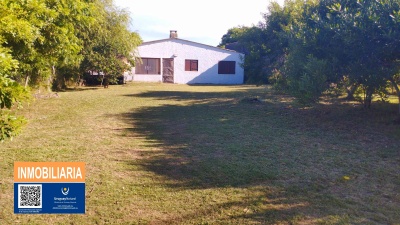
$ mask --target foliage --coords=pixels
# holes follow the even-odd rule
[[[24,101],[28,100],[30,97],[29,93],[26,88],[25,88],[19,84],[15,81],[6,76],[0,76],[0,109],[11,109],[15,104],[17,107],[21,107],[21,102]]]
[[[262,44],[263,36],[263,32],[261,28],[256,26],[250,27],[240,26],[229,29],[226,34],[222,36],[221,43],[217,46],[224,48],[240,52],[246,55],[242,66],[243,66],[245,73],[245,79],[244,77],[246,83],[262,83],[266,80],[263,79],[262,70],[263,66],[262,62],[262,58],[265,54],[265,50]]]
[[[320,96],[329,86],[327,80],[327,75],[329,74],[327,61],[316,58],[313,54],[305,55],[307,52],[302,45],[297,45],[296,47],[292,47],[285,61],[284,65],[281,69],[281,73],[279,79],[281,83],[274,83],[274,85],[278,90],[282,90],[290,93],[297,98],[300,103],[305,104],[318,102]]]
[[[264,62],[268,50],[266,45],[262,44],[262,42],[265,38],[265,33],[261,28],[257,27],[249,28],[247,32],[243,34],[241,38],[239,43],[242,45],[245,50],[244,54],[246,54],[244,62],[243,67],[245,71],[245,79],[246,83],[261,84],[267,82],[266,69]]]
[[[22,127],[26,124],[26,121],[24,117],[20,116],[16,116],[12,114],[13,113],[8,111],[2,110],[0,110],[0,142],[2,142],[7,139],[11,139],[11,141],[13,137],[18,135],[21,131]]]
[[[329,53],[324,57],[328,59],[335,59],[338,63],[335,68],[338,76],[346,74],[353,83],[359,83],[364,94],[363,103],[365,107],[370,107],[373,93],[378,93],[386,87],[388,80],[398,72],[400,55],[399,50],[400,26],[398,18],[399,8],[399,2],[390,0],[366,1],[341,1],[323,1],[313,15],[314,30],[318,29],[330,34],[330,41],[326,44],[316,46]],[[327,49],[322,46],[329,46]]]
[[[19,108],[21,107],[21,102],[29,99],[29,92],[23,87],[9,77],[10,72],[15,69],[16,69],[18,65],[17,61],[13,59],[9,53],[9,50],[0,46],[0,141],[3,141],[8,138],[11,138],[19,133],[22,127],[25,123],[25,119],[22,117],[15,116],[12,110],[14,107]]]
[[[239,27],[230,29],[222,38],[221,45],[229,46],[230,43],[239,43],[245,51],[246,57],[244,64],[247,83],[263,83],[267,81],[273,83],[275,88],[292,94],[298,97],[301,102],[315,102],[324,90],[328,89],[330,84],[343,89],[348,93],[348,98],[352,98],[356,89],[363,90],[364,95],[362,102],[365,107],[369,107],[374,93],[380,95],[384,101],[386,87],[389,80],[395,88],[399,83],[395,76],[399,72],[400,62],[400,23],[399,2],[394,0],[361,1],[349,0],[309,1],[289,0],[282,6],[276,3],[271,3],[268,8],[268,12],[264,14],[264,21],[253,27]]]
[[[227,33],[222,36],[220,44],[219,43],[218,47],[225,48],[231,44],[240,44],[238,43],[243,41],[241,40],[243,36],[244,35],[248,32],[249,32],[250,27],[242,26],[238,26],[240,27],[234,27],[228,30]]]
[[[35,88],[43,86],[49,88],[62,89],[66,88],[66,83],[80,79],[81,75],[89,70],[103,71],[111,76],[119,75],[133,64],[133,51],[140,42],[140,36],[128,30],[129,22],[128,13],[115,7],[112,0],[32,0],[28,1],[12,0],[0,0],[0,61],[0,98],[2,121],[2,139],[14,136],[22,123],[23,119],[14,116],[10,109],[14,110],[14,105],[21,106],[21,102],[29,98],[29,92],[21,84],[29,85]]]
[[[320,96],[321,96],[322,92],[326,90],[328,86],[326,81],[327,81],[326,75],[327,73],[327,62],[316,58],[311,55],[307,56],[307,63],[303,67],[304,72],[298,80],[293,80],[290,84],[290,89],[293,95],[296,96],[300,103],[306,104],[312,102],[318,102]]]
[[[99,1],[96,7],[96,23],[85,33],[81,35],[85,37],[85,47],[82,52],[84,58],[80,66],[80,74],[84,74],[88,71],[100,71],[104,73],[108,80],[113,81],[125,71],[134,66],[135,60],[134,50],[142,41],[140,37],[137,33],[128,31],[128,28],[130,21],[129,13],[125,10],[121,10],[112,5],[112,1]]]
[[[282,74],[280,70],[277,69],[273,71],[272,75],[268,77],[268,80],[270,84],[272,84],[273,87],[276,91],[281,92],[285,92],[289,89],[287,77]]]
[[[248,83],[261,84],[269,82],[268,77],[272,75],[276,69],[282,65],[288,43],[287,38],[284,34],[284,28],[288,25],[290,12],[281,7],[278,3],[274,2],[268,7],[268,13],[263,14],[264,21],[260,22],[258,25],[250,27],[236,27],[229,30],[222,38],[220,45],[246,54],[243,66],[245,71],[245,82]],[[230,48],[234,42],[234,48]]]
[[[349,99],[356,89],[364,90],[363,107],[370,107],[373,94],[380,94],[384,97],[383,91],[389,80],[394,87],[398,87],[399,81],[395,76],[399,73],[400,63],[400,6],[397,0],[358,1],[354,0],[326,0],[322,1],[314,0],[307,1],[295,0],[287,0],[282,7],[276,3],[271,3],[268,8],[268,12],[264,14],[264,21],[253,27],[240,30],[232,29],[223,38],[221,43],[236,41],[243,44],[247,51],[244,66],[247,77],[246,81],[251,83],[264,82],[269,77],[268,81],[273,82],[275,87],[283,91],[294,94],[301,101],[315,102],[320,94],[329,87],[328,83],[342,88],[347,91]],[[255,29],[259,32],[256,34],[251,31]]]
[[[140,36],[128,30],[129,22],[128,13],[115,7],[112,0],[33,0],[29,1],[1,0],[0,9],[0,35],[2,39],[2,46],[9,49],[12,56],[19,64],[18,70],[11,76],[14,80],[35,86],[45,86],[50,87],[55,80],[55,87],[65,88],[65,82],[69,80],[77,80],[88,66],[82,65],[82,60],[86,59],[91,62],[91,69],[103,70],[110,74],[120,73],[129,67],[120,60],[125,59],[132,63],[132,53],[140,41]]]
[[[60,1],[40,0],[24,1],[2,0],[4,3],[0,9],[0,13],[5,17],[2,21],[0,33],[5,39],[3,46],[8,47],[11,51],[13,58],[19,62],[19,67],[18,72],[14,75],[17,80],[24,81],[30,81],[31,86],[37,86],[41,84],[45,84],[49,86],[56,67],[67,66],[72,66],[78,64],[81,58],[78,53],[82,48],[82,42],[76,35],[76,27],[87,25],[89,18],[87,13],[91,4],[83,0],[68,0]]]

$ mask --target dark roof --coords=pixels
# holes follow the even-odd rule
[[[187,42],[193,44],[203,45],[204,46],[214,48],[219,50],[238,53],[241,53],[234,50],[226,49],[225,49],[218,47],[213,46],[200,43],[187,40],[178,38],[168,38],[166,39],[155,40],[153,41],[144,42],[140,45],[145,45],[150,44],[162,42],[169,41],[177,40]]]

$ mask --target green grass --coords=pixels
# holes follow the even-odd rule
[[[39,99],[24,108],[22,112],[30,121],[22,134],[10,142],[0,144],[0,224],[354,224],[400,224],[400,127],[392,122],[396,117],[397,104],[376,103],[371,110],[364,110],[355,102],[325,102],[316,106],[304,108],[295,104],[290,97],[273,93],[269,87],[239,86],[199,86],[135,83],[124,86],[112,86],[108,89],[86,88],[61,93],[59,98]],[[86,161],[86,215],[13,215],[13,161]],[[257,96],[262,102],[251,101]]]

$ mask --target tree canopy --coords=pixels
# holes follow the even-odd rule
[[[14,116],[15,109],[21,106],[21,102],[29,98],[28,87],[65,88],[65,81],[79,79],[81,74],[89,70],[103,71],[108,74],[116,76],[133,66],[134,49],[141,43],[141,39],[137,33],[129,31],[130,19],[128,12],[120,9],[114,5],[112,0],[0,0],[0,94],[1,116],[0,121],[1,131],[0,140],[14,136],[18,131],[23,120]]]
[[[268,12],[264,14],[264,19],[256,26],[240,30],[240,28],[233,28],[222,38],[221,45],[225,45],[232,40],[238,43],[247,51],[244,65],[246,76],[246,81],[250,83],[265,82],[273,83],[276,88],[295,95],[302,103],[317,102],[322,93],[332,87],[332,85],[342,88],[348,92],[348,96],[352,97],[356,90],[361,94],[361,99],[365,107],[370,107],[373,94],[382,94],[388,85],[392,85],[397,91],[400,100],[399,80],[400,56],[400,2],[396,0],[378,0],[374,1],[362,0],[286,0],[282,7],[277,3],[271,3],[268,8]],[[252,31],[257,30],[257,35]]]

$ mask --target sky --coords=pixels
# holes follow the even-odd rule
[[[242,1],[224,0],[205,0],[195,1],[173,0],[114,0],[117,7],[129,10],[132,19],[131,30],[139,33],[144,42],[169,38],[169,34],[170,30],[177,30],[178,38],[215,46],[219,44],[223,35],[227,33],[228,29],[239,26],[246,26],[257,25],[259,21],[263,21],[262,14],[267,12],[267,8],[272,0],[246,0]],[[281,5],[283,0],[277,0]]]

